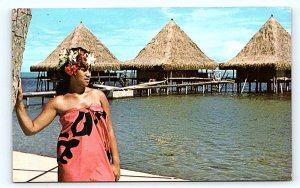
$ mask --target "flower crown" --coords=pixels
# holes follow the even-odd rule
[[[64,70],[68,75],[73,76],[71,75],[75,76],[77,73],[78,69],[83,68],[87,70],[91,65],[91,64],[95,62],[96,59],[93,54],[81,48],[73,48],[71,49],[62,49],[59,55],[59,68],[68,63],[65,67]]]

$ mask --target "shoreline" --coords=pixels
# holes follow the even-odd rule
[[[12,182],[16,183],[35,182],[42,182],[46,183],[53,182],[57,182],[57,165],[56,158],[49,157],[28,153],[21,152],[17,151],[13,151],[13,165]],[[124,182],[147,182],[158,181],[158,182],[162,181],[166,182],[181,181],[186,181],[188,180],[179,179],[175,177],[171,177],[155,175],[141,172],[127,170],[125,169],[121,169],[121,176],[119,181]]]

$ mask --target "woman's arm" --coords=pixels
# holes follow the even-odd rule
[[[36,134],[51,123],[55,117],[57,113],[55,109],[54,100],[49,101],[43,108],[42,112],[33,120],[30,118],[23,103],[23,98],[22,87],[20,83],[20,87],[19,87],[17,99],[15,107],[17,117],[21,128],[26,136],[30,136]]]
[[[116,181],[118,181],[120,177],[120,162],[118,149],[117,144],[117,142],[112,125],[110,110],[109,103],[105,95],[102,91],[98,91],[100,92],[100,98],[103,109],[106,113],[107,117],[107,123],[109,134],[110,145],[112,153],[112,159],[113,163],[112,166]]]

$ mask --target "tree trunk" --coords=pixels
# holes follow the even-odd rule
[[[18,84],[20,77],[20,70],[22,65],[23,59],[23,53],[25,49],[25,43],[28,29],[30,21],[32,16],[31,9],[25,9],[22,8],[18,9],[13,9],[12,12],[12,74],[13,78],[12,83],[12,109],[14,109],[14,107],[16,100],[18,88]]]

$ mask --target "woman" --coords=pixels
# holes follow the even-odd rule
[[[112,125],[109,103],[105,95],[102,91],[87,87],[91,76],[90,65],[96,60],[88,51],[81,48],[73,48],[69,50],[63,50],[59,57],[60,62],[59,64],[62,76],[62,80],[57,87],[57,96],[44,105],[43,110],[33,121],[28,115],[23,103],[22,86],[20,86],[16,105],[16,112],[19,123],[25,135],[34,135],[43,129],[51,123],[57,115],[61,116],[59,120],[62,126],[62,129],[58,138],[57,149],[58,175],[58,181],[118,181],[120,177],[120,163],[117,144]]]

